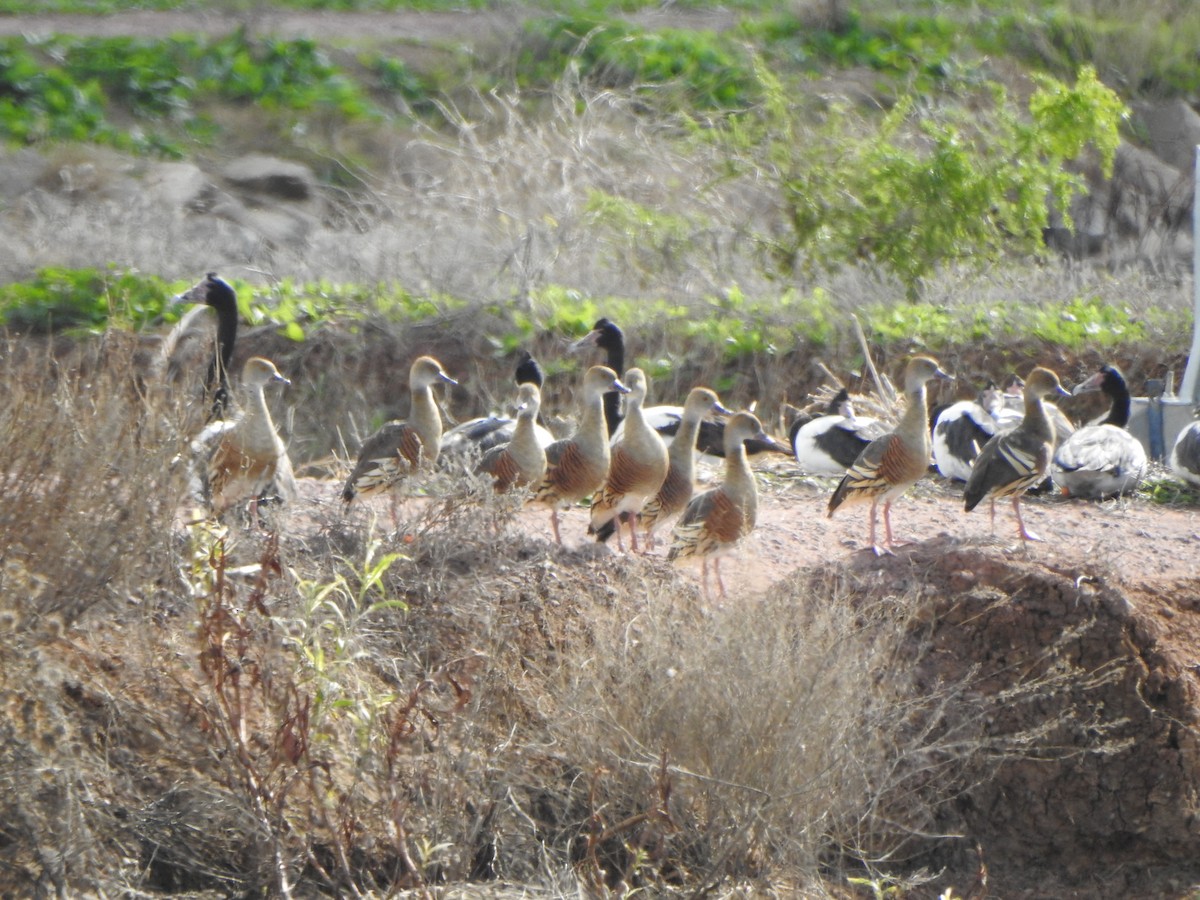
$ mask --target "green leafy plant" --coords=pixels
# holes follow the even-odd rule
[[[1046,194],[1064,211],[1081,183],[1064,165],[1092,144],[1107,169],[1112,163],[1124,107],[1090,70],[1082,70],[1073,88],[1046,77],[1030,102],[1028,118],[1021,117],[1003,89],[994,85],[968,119],[960,105],[939,105],[910,96],[876,122],[840,106],[828,109],[819,127],[809,127],[789,90],[762,64],[757,68],[766,101],[750,115],[729,117],[720,128],[697,130],[701,140],[718,140],[728,155],[730,173],[774,183],[788,228],[781,236],[762,236],[777,271],[788,274],[798,268],[831,268],[864,261],[897,277],[915,299],[923,279],[947,261],[964,260],[978,265],[1012,250],[1035,251],[1047,221]]]
[[[69,329],[101,330],[111,325],[141,328],[163,312],[167,299],[174,293],[162,279],[133,272],[117,270],[46,268],[39,271],[32,280],[0,286],[0,323],[15,330],[44,333]]]
[[[566,71],[573,68],[583,80],[602,87],[632,87],[648,102],[668,88],[678,91],[676,99],[703,109],[735,108],[745,104],[756,87],[747,58],[730,40],[710,32],[673,29],[649,31],[616,19],[587,16],[569,16],[537,20],[526,25],[530,38],[518,61],[518,78],[528,86],[546,86],[558,82]]]

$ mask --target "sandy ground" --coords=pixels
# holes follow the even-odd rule
[[[994,533],[985,503],[969,514],[962,510],[961,485],[930,475],[894,505],[892,519],[897,540],[910,539],[913,545],[897,547],[898,558],[928,542],[986,547],[1001,555],[1040,561],[1049,566],[1076,569],[1088,575],[1115,577],[1144,589],[1177,589],[1181,582],[1195,581],[1200,593],[1200,509],[1178,505],[1162,505],[1140,498],[1096,503],[1043,495],[1027,497],[1022,505],[1026,526],[1045,540],[1023,546],[1017,535],[1010,503],[997,504]],[[758,465],[760,492],[759,522],[753,534],[732,554],[721,561],[721,569],[730,599],[758,592],[798,571],[853,557],[863,566],[874,560],[867,541],[869,506],[841,507],[832,518],[827,516],[827,502],[838,480],[800,476],[791,460],[782,459]],[[593,542],[587,535],[588,510],[578,506],[559,515],[565,545],[578,548]],[[548,542],[553,540],[548,513],[541,507],[528,507],[519,514],[527,532]],[[303,489],[308,502],[335,505],[339,486],[331,482],[313,481]],[[720,481],[720,468],[701,465],[701,489]],[[690,561],[680,567],[700,584],[700,565]],[[388,509],[386,500],[373,498],[383,522]],[[661,540],[652,555],[665,558],[665,543]],[[613,564],[619,564],[621,555],[612,541]],[[880,572],[890,567],[880,560]]]

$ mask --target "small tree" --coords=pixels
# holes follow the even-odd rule
[[[1023,116],[1002,87],[989,84],[982,96],[940,104],[934,99],[907,96],[876,120],[843,106],[831,106],[815,116],[805,110],[764,65],[757,68],[764,101],[751,112],[729,117],[704,135],[724,145],[731,177],[747,176],[775,185],[784,219],[773,233],[760,234],[776,274],[791,275],[798,269],[831,268],[862,259],[893,273],[915,297],[924,278],[946,260],[964,260],[982,264],[1011,249],[1030,251],[1037,247],[1048,219],[1048,201],[1065,212],[1082,182],[1064,167],[1093,146],[1106,173],[1110,172],[1126,107],[1087,67],[1080,71],[1074,88],[1043,75]]]

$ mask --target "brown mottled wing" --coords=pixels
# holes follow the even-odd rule
[[[606,473],[589,462],[580,448],[573,440],[552,443],[547,450],[547,471],[535,494],[535,500],[545,503],[569,503],[577,501],[597,490],[603,482]]]
[[[502,492],[510,490],[522,475],[521,471],[515,460],[509,451],[507,443],[488,450],[482,458],[479,466],[479,470],[489,474],[495,479],[495,490]]]
[[[208,464],[208,492],[214,508],[222,509],[242,499],[255,497],[265,489],[275,475],[277,459],[274,455],[264,456],[252,455],[247,452],[231,433],[219,442]]]
[[[653,531],[668,519],[686,508],[693,495],[694,487],[692,480],[680,472],[676,467],[672,466],[669,470],[667,476],[657,494],[646,503],[638,517],[645,531]]]
[[[1050,442],[1029,440],[1029,435],[1019,429],[994,436],[984,446],[974,463],[964,490],[965,510],[970,511],[984,499],[1018,495],[1041,482],[1049,469],[1053,448]]]
[[[888,450],[892,443],[900,443],[899,437],[894,434],[889,434],[868,444],[845,474],[831,498],[828,507],[830,516],[843,502],[868,499],[888,490],[891,486],[883,476],[881,469]]]
[[[752,528],[754,523],[748,520],[745,509],[732,498],[721,486],[700,494],[691,500],[673,531],[673,541],[667,556],[672,559],[708,555],[735,543]]]
[[[415,429],[406,423],[394,422],[385,425],[365,442],[360,451],[359,458],[344,487],[343,497],[348,503],[357,493],[366,494],[386,490],[419,465],[422,457],[422,442]]]
[[[635,461],[622,444],[618,444],[612,451],[609,469],[605,485],[605,492],[617,496],[628,493],[637,487],[640,472],[642,467]]]

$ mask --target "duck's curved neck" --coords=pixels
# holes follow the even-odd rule
[[[1104,424],[1109,424],[1124,429],[1128,424],[1131,412],[1131,395],[1126,384],[1122,381],[1118,381],[1110,387],[1108,394],[1112,400],[1109,412],[1104,420]]]
[[[621,405],[621,393],[616,391],[608,391],[603,396],[603,409],[607,430],[610,437],[615,431],[622,420]],[[625,370],[625,350],[623,342],[618,341],[607,348],[607,366],[620,376]]]
[[[1053,425],[1041,396],[1026,393],[1024,404],[1025,408],[1023,424],[1024,429],[1040,436],[1047,440],[1054,441]]]
[[[929,423],[925,385],[921,383],[919,387],[906,391],[907,403],[905,410],[897,427],[897,431],[910,440],[918,441],[922,438],[929,443]]]
[[[586,440],[594,440],[607,446],[607,440],[615,426],[610,424],[609,414],[609,397],[615,397],[619,400],[619,392],[610,392],[600,396],[594,395],[586,397],[582,406],[578,434]]]
[[[694,472],[694,464],[695,448],[702,417],[698,415],[690,415],[685,412],[681,419],[679,426],[673,441],[668,449],[670,458],[677,467],[683,467],[684,474]]]
[[[216,346],[206,376],[206,389],[211,392],[213,400],[212,412],[215,417],[224,413],[229,403],[229,385],[228,374],[237,337],[238,321],[236,299],[223,293],[211,304],[217,316]]]
[[[411,389],[411,402],[410,419],[417,432],[421,437],[423,446],[423,453],[427,461],[434,462],[438,454],[442,431],[441,417],[431,388],[426,385]]]
[[[744,441],[726,441],[725,450],[726,455],[725,474],[725,490],[736,493],[747,489],[754,490],[754,476],[749,464]]]

